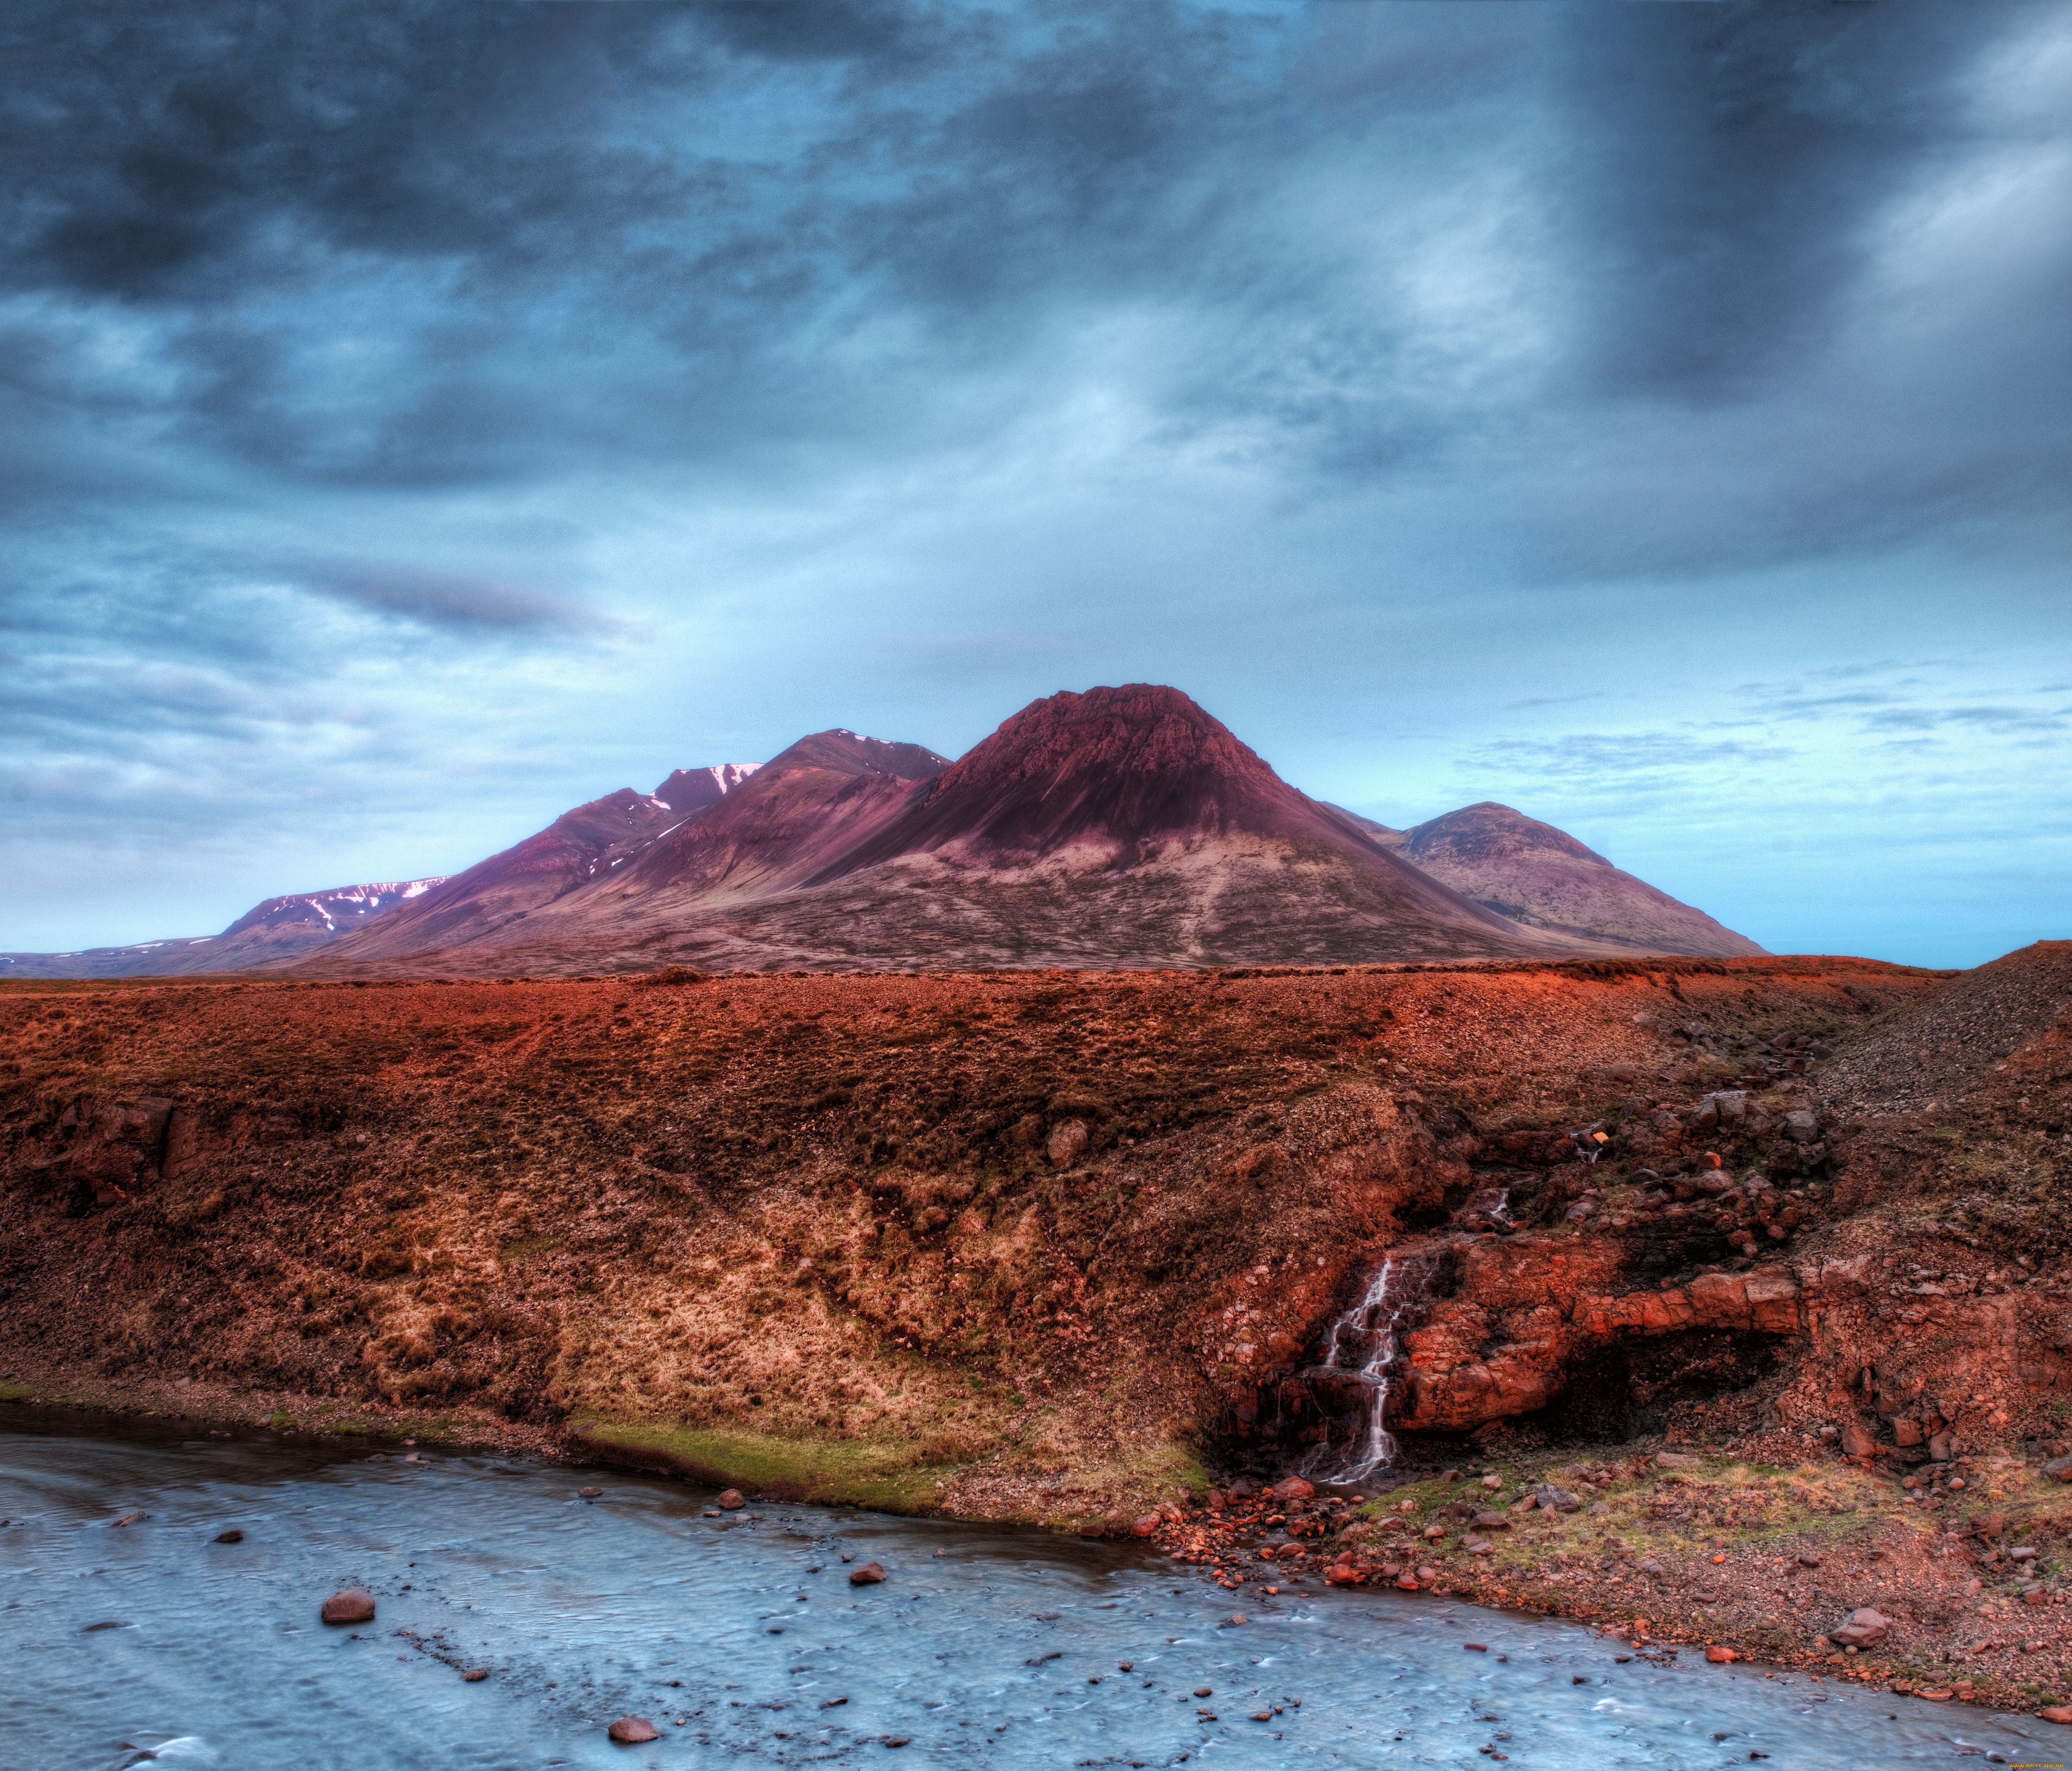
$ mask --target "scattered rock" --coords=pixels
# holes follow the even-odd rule
[[[232,1527],[217,1534],[213,1541],[218,1543],[232,1544],[242,1542],[245,1534],[240,1528]]]
[[[1723,1645],[1713,1645],[1705,1649],[1705,1658],[1708,1663],[1719,1664],[1731,1663],[1739,1658],[1734,1650]]]
[[[2043,1466],[2044,1473],[2061,1482],[2072,1482],[2072,1456],[2053,1459]]]
[[[1859,1423],[1853,1421],[1845,1423],[1841,1434],[1841,1445],[1844,1456],[1853,1458],[1867,1458],[1875,1455],[1877,1447],[1875,1437]]]
[[[1667,1571],[1665,1564],[1658,1559],[1651,1557],[1638,1564],[1640,1572],[1657,1575],[1665,1574]]]
[[[653,1741],[660,1737],[659,1732],[652,1722],[643,1717],[628,1715],[614,1722],[607,1728],[607,1736],[611,1741],[621,1744],[641,1744]]]
[[[878,1563],[872,1561],[851,1571],[848,1579],[853,1585],[863,1585],[882,1583],[887,1579],[886,1572]]]
[[[730,1489],[722,1492],[717,1497],[716,1504],[721,1509],[730,1511],[739,1509],[746,1505],[744,1498],[738,1490]]]
[[[362,1624],[374,1621],[376,1611],[375,1597],[364,1588],[349,1588],[336,1592],[323,1603],[320,1618],[325,1625],[340,1625]]]
[[[1654,1461],[1659,1468],[1672,1469],[1693,1468],[1700,1466],[1700,1460],[1696,1456],[1666,1451],[1657,1453]]]
[[[1140,1538],[1147,1538],[1155,1534],[1161,1522],[1157,1514],[1149,1514],[1138,1518],[1131,1526],[1133,1534]]]
[[[1486,1530],[1508,1530],[1510,1520],[1504,1514],[1482,1509],[1473,1514],[1470,1522],[1476,1528]]]
[[[1873,1608],[1860,1608],[1852,1612],[1846,1624],[1828,1632],[1829,1639],[1840,1647],[1864,1649],[1883,1641],[1890,1632],[1891,1621]]]
[[[1581,1499],[1571,1492],[1550,1484],[1543,1484],[1535,1490],[1534,1498],[1540,1508],[1562,1513],[1579,1511],[1583,1505]]]
[[[1059,1167],[1069,1166],[1087,1149],[1090,1140],[1090,1131],[1084,1121],[1075,1118],[1063,1121],[1052,1131],[1046,1145],[1046,1153],[1051,1164]]]

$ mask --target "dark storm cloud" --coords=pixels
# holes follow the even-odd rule
[[[1442,462],[1499,423],[1518,448],[1593,402],[1761,401],[1788,376],[1819,381],[1882,208],[1975,130],[1959,76],[2032,6],[1339,6],[1248,18],[1161,6],[1001,14],[878,4],[430,7],[18,8],[3,45],[18,74],[0,130],[12,179],[4,275],[17,286],[146,311],[175,391],[162,411],[199,447],[325,484],[493,483],[532,472],[930,434],[931,406],[961,373],[1040,374],[1046,332],[1090,303],[1145,302],[1202,333],[1194,360],[1153,370],[1149,393],[1182,429],[1269,422],[1322,484]],[[1907,533],[1924,517],[2043,496],[2049,468],[2004,416],[1953,451],[1863,447],[1913,393],[1868,389],[1860,430],[1827,413],[1786,451],[1728,433],[1649,454],[1708,495],[1653,500],[1614,542],[1553,472],[1519,505],[1551,570],[1717,561],[1758,505],[1785,553]],[[1360,184],[1392,208],[1403,151],[1475,155],[1490,125],[1507,130],[1548,257],[1537,274],[1556,332],[1497,393],[1416,385],[1429,323],[1346,260],[1335,229],[1361,229]],[[1287,229],[1276,210],[1336,177],[1353,206]],[[1973,344],[1984,356],[2063,352],[2042,327]],[[863,343],[889,323],[911,344]]]

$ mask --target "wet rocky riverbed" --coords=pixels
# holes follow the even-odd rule
[[[1240,1597],[1145,1551],[984,1527],[769,1503],[722,1513],[707,1492],[667,1481],[489,1456],[137,1432],[15,1407],[0,1423],[0,1765],[39,1770],[159,1763],[259,1771],[666,1765],[1108,1766],[1469,1765],[1503,1761],[1535,1768],[1900,1765],[2072,1760],[2072,1730],[1676,1655],[1639,1656],[1581,1627],[1494,1613],[1432,1596],[1355,1591]],[[376,1596],[376,1621],[354,1629],[322,1625],[322,1601],[348,1585]],[[621,1747],[606,1728],[629,1714],[652,1722],[658,1740]],[[875,1561],[886,1579],[859,1587],[849,1575]]]

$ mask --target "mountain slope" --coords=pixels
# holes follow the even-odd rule
[[[676,798],[623,789],[569,811],[536,834],[450,878],[395,916],[340,944],[346,962],[393,961],[405,956],[484,941],[627,863],[662,834],[705,813],[757,773],[757,765],[722,765],[713,768],[675,772],[663,784]]]
[[[300,958],[437,888],[443,879],[435,876],[412,881],[367,883],[319,892],[282,896],[261,902],[216,936],[159,941],[127,946],[85,949],[68,953],[0,953],[0,977],[109,977],[204,974],[244,969]]]
[[[1397,852],[1429,875],[1523,926],[1637,951],[1708,957],[1757,956],[1765,949],[1701,912],[1621,870],[1564,832],[1494,802],[1479,802],[1401,832]]]

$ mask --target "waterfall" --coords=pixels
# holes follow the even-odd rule
[[[1318,1446],[1303,1463],[1302,1474],[1333,1484],[1359,1482],[1394,1460],[1396,1443],[1386,1430],[1386,1418],[1401,1332],[1424,1300],[1434,1259],[1429,1251],[1405,1255],[1387,1254],[1360,1301],[1332,1323],[1321,1364],[1305,1375],[1310,1380],[1338,1390],[1350,1386],[1358,1423],[1350,1444],[1342,1451],[1328,1443]]]

